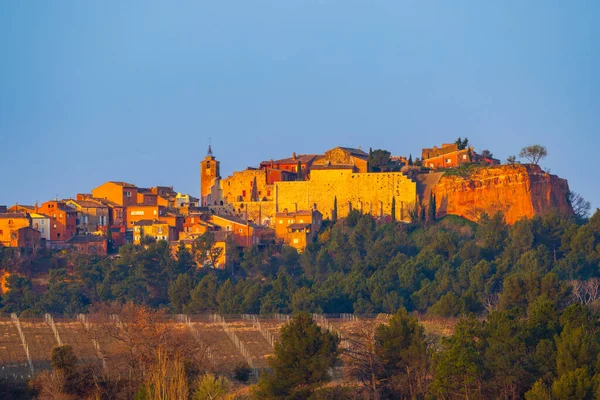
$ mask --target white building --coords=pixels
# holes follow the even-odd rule
[[[43,214],[33,213],[29,213],[32,220],[32,228],[39,231],[41,234],[41,239],[50,240],[50,218]]]

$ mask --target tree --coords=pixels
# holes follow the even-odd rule
[[[207,231],[195,240],[192,246],[192,252],[198,264],[203,265],[207,264],[213,267],[216,267],[218,261],[223,251],[223,247],[217,247],[214,234],[213,232]]]
[[[594,385],[590,376],[586,368],[580,368],[568,372],[558,378],[552,385],[552,394],[554,399],[573,399],[590,400],[596,398],[594,395]]]
[[[391,211],[391,221],[394,222],[396,221],[396,202],[395,197],[392,198]]]
[[[373,153],[372,147],[370,147],[369,152],[367,159],[367,172],[372,172]]]
[[[212,400],[225,399],[229,390],[230,384],[224,377],[218,377],[212,374],[208,373],[199,377],[192,399],[197,400]]]
[[[493,154],[488,150],[486,149],[482,151],[481,156],[482,158],[487,159],[491,159],[493,158]]]
[[[508,157],[507,158],[506,163],[510,165],[514,165],[516,162],[516,156],[512,155]]]
[[[328,370],[334,366],[338,356],[338,345],[340,340],[337,335],[331,332],[322,330],[308,313],[299,313],[293,317],[291,321],[281,329],[280,339],[274,346],[274,356],[269,359],[269,366],[273,369],[273,373],[263,373],[260,378],[257,390],[258,397],[270,399],[281,398],[306,398],[315,389],[330,379]]]
[[[569,190],[568,195],[568,201],[572,208],[576,219],[578,222],[582,222],[586,220],[589,216],[591,208],[591,202],[587,201],[579,194]]]
[[[379,374],[380,379],[386,381],[386,390],[392,398],[419,398],[425,394],[429,363],[427,349],[427,344],[425,340],[424,328],[420,325],[415,317],[409,315],[405,309],[400,309],[389,321],[389,323],[378,326],[376,332],[376,353],[383,367]]]
[[[378,149],[372,152],[372,161],[370,162],[371,168],[371,172],[381,171],[384,167],[389,166],[391,153],[386,150]]]
[[[338,209],[337,200],[337,196],[334,196],[334,203],[332,212],[332,216],[331,221],[335,223],[337,220]]]
[[[302,164],[300,160],[298,160],[297,165],[297,180],[302,182],[303,178]]]
[[[169,286],[168,293],[171,304],[174,308],[176,312],[181,313],[183,306],[189,302],[190,298],[190,293],[192,289],[192,284],[190,276],[187,274],[180,274],[176,280],[172,282]]]
[[[467,148],[469,144],[468,138],[465,138],[464,140],[459,137],[455,142],[455,143],[457,146],[458,150],[463,150]]]
[[[537,165],[541,159],[545,158],[548,154],[545,146],[540,145],[532,145],[524,147],[519,153],[519,157],[527,159],[531,164]]]
[[[410,154],[408,160],[408,162],[407,162],[409,166],[412,166],[413,164],[412,154]]]
[[[428,223],[434,223],[436,219],[437,207],[436,200],[436,196],[432,193],[434,192],[430,192],[430,197],[428,205],[427,218],[426,216],[427,222]]]

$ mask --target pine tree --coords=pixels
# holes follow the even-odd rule
[[[395,222],[396,220],[396,202],[395,197],[392,198],[391,211],[391,221]]]
[[[290,398],[309,398],[312,391],[330,379],[328,370],[335,365],[339,353],[338,346],[340,340],[337,335],[329,331],[322,330],[308,313],[298,313],[290,322],[281,329],[280,339],[275,345],[273,357],[269,359],[269,366],[273,369],[273,374],[263,373],[260,378],[257,390],[257,397],[269,399]]]
[[[412,154],[409,155],[408,164],[410,166],[414,165],[413,164]]]

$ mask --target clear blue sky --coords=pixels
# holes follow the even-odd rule
[[[224,176],[265,159],[287,157],[293,153],[317,153],[338,145],[386,148],[396,155],[420,154],[420,149],[467,136],[479,151],[486,148],[503,160],[527,144],[546,144],[550,155],[541,165],[569,180],[572,189],[600,207],[599,163],[600,133],[600,2],[594,1],[341,1],[274,0],[270,1],[2,1],[0,6],[0,204],[26,204],[88,191],[107,180],[127,180],[140,186],[173,185],[176,190],[199,194],[199,162],[205,155],[210,136]]]

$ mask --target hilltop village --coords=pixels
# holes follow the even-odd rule
[[[293,154],[288,158],[267,160],[225,178],[220,176],[220,163],[209,146],[207,155],[200,165],[200,198],[177,192],[172,187],[162,186],[143,188],[127,182],[109,181],[92,189],[90,193],[78,193],[73,198],[47,201],[41,204],[29,205],[0,206],[0,247],[66,249],[88,254],[105,255],[128,243],[141,244],[148,237],[169,242],[174,255],[180,245],[191,248],[210,233],[209,250],[218,249],[204,262],[215,268],[225,268],[232,250],[245,247],[284,243],[301,251],[314,240],[323,222],[346,217],[353,209],[372,216],[380,223],[394,221],[409,222],[433,201],[436,215],[456,214],[475,221],[482,212],[504,211],[508,223],[555,208],[567,213],[572,211],[567,201],[568,185],[566,181],[544,172],[536,165],[503,165],[487,150],[479,154],[465,141],[459,141],[423,150],[420,158],[394,156],[385,150],[365,151],[359,148],[336,147],[321,154]]]

